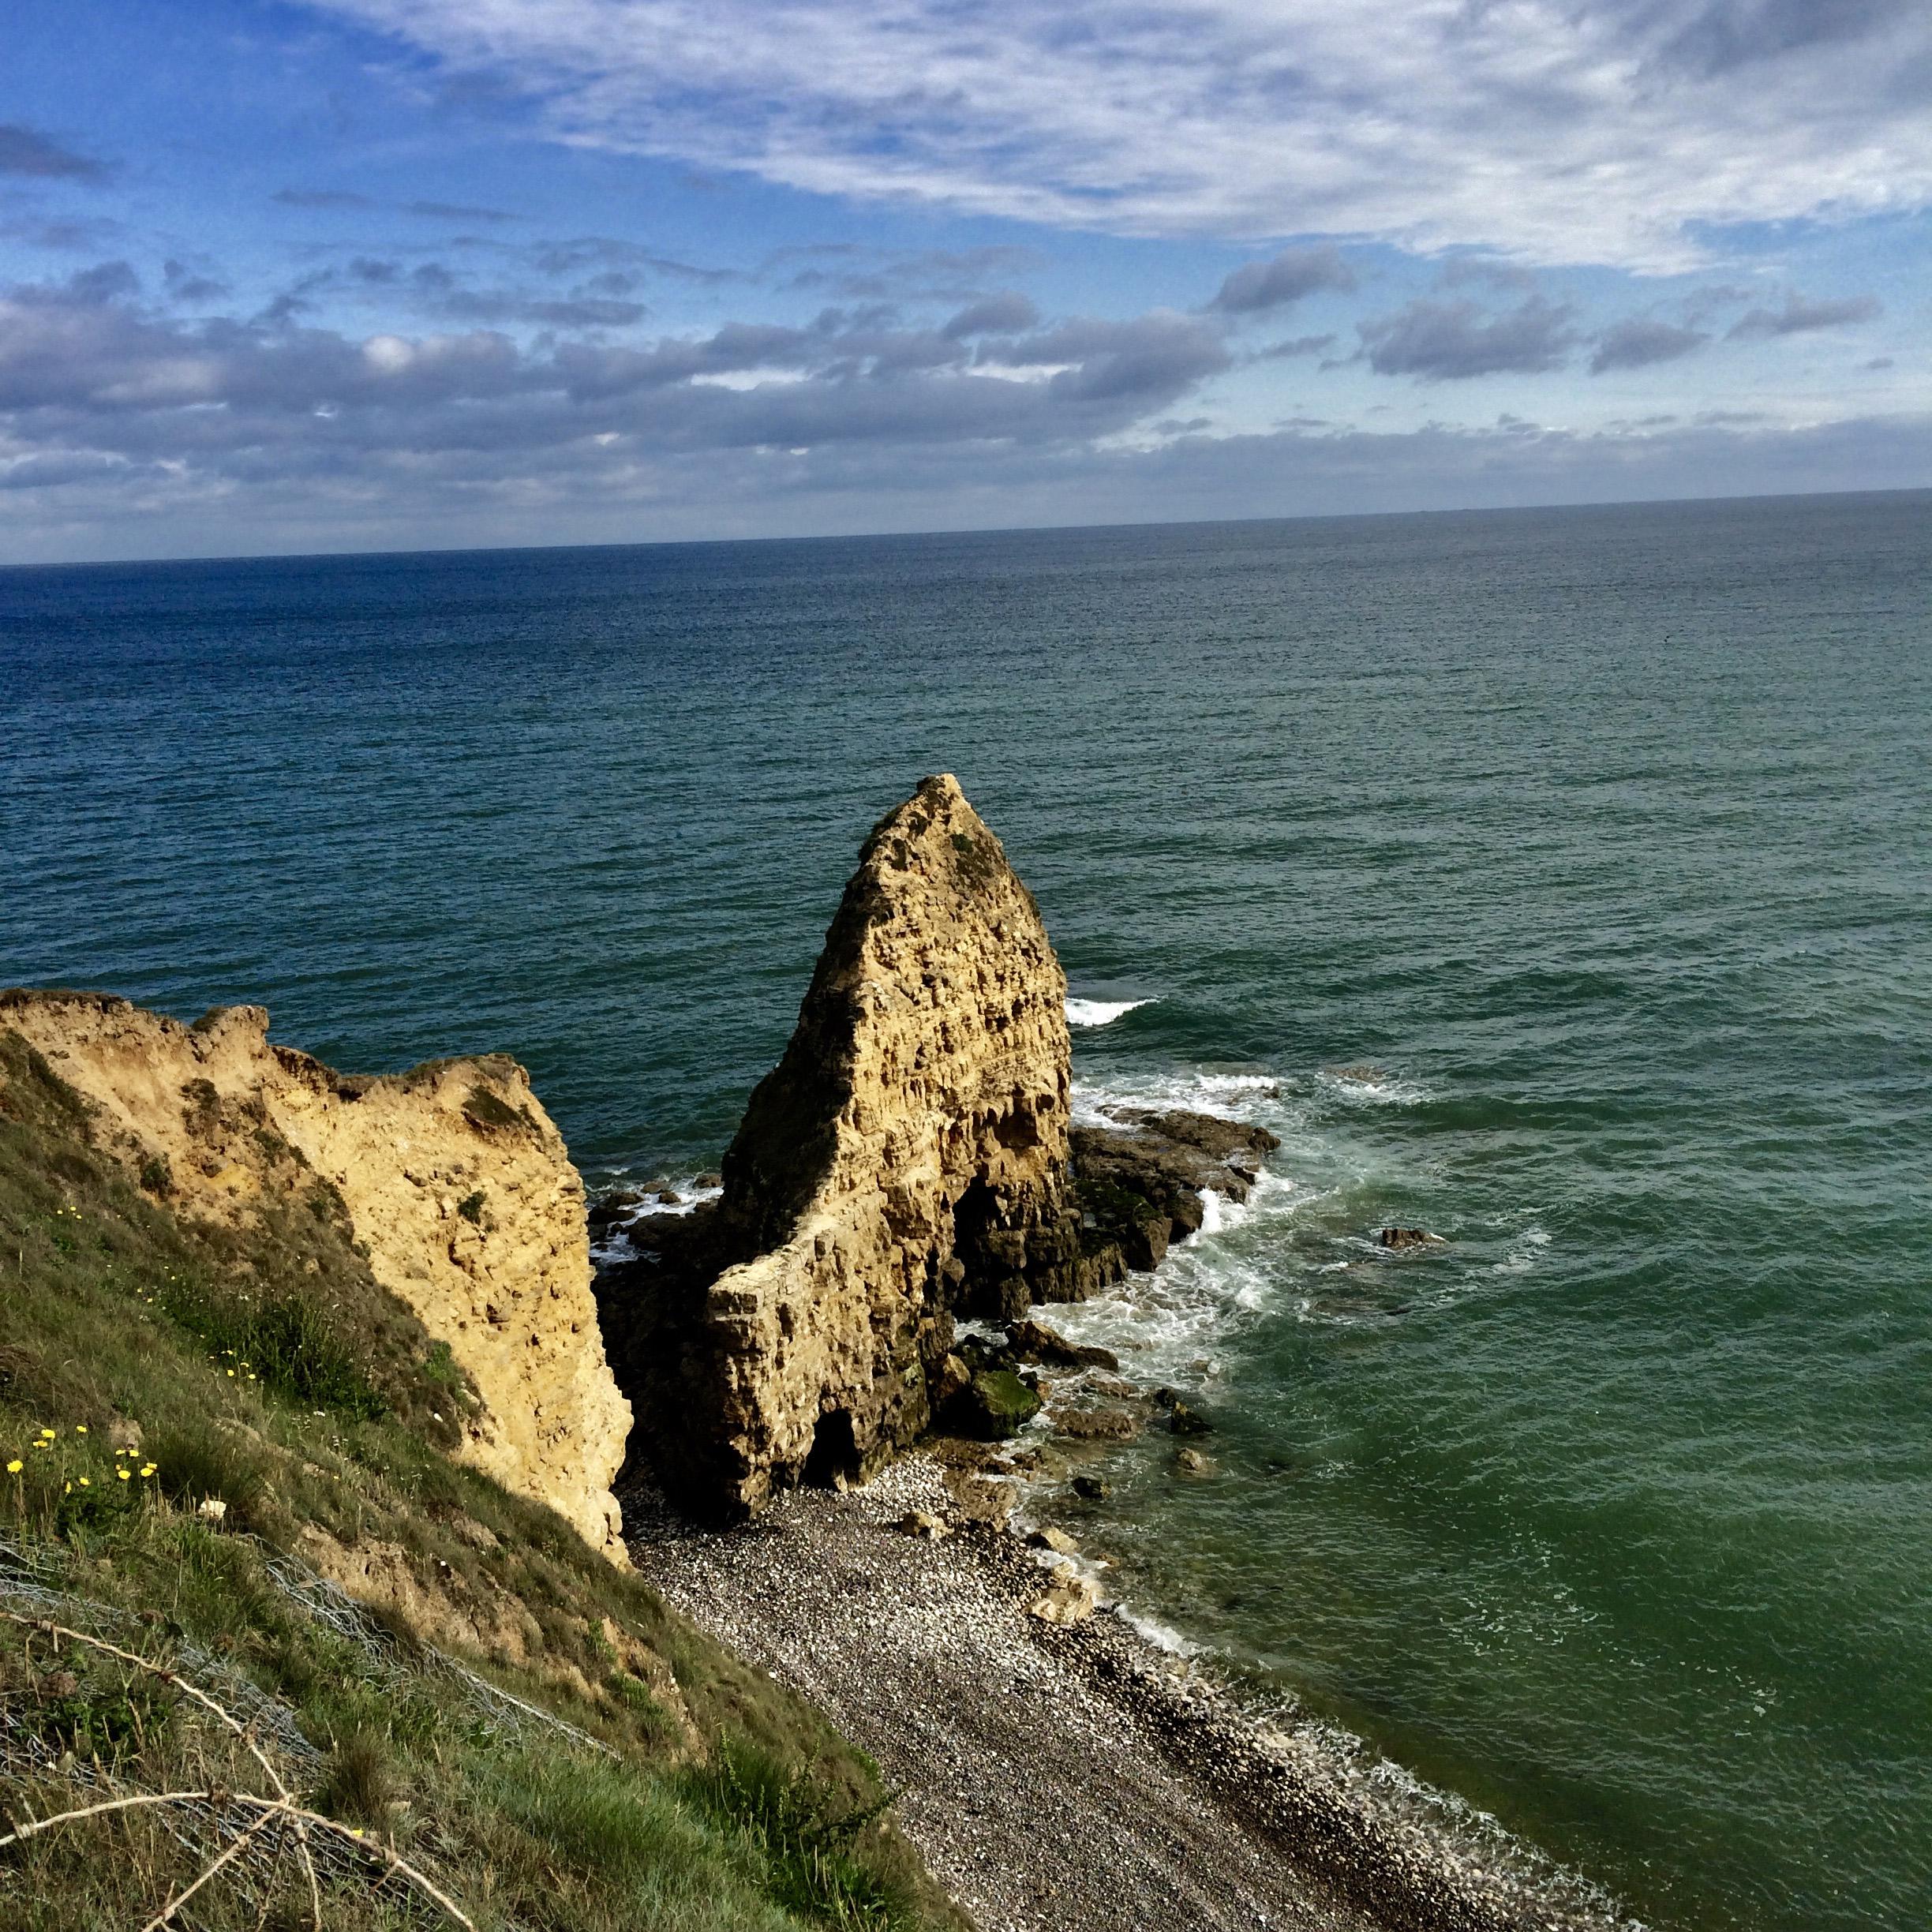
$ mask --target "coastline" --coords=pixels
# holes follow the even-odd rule
[[[1292,1925],[1326,1932],[1638,1932],[1635,1925],[1589,1889],[1496,1831],[1456,1830],[1438,1808],[1412,1802],[1413,1784],[1355,1762],[1324,1725],[1252,1707],[1208,1662],[1160,1649],[1105,1601],[1089,1619],[1062,1628],[1029,1614],[1058,1560],[1012,1529],[963,1518],[940,1454],[927,1447],[846,1490],[791,1489],[754,1522],[721,1530],[692,1526],[645,1486],[623,1493],[627,1544],[638,1574],[675,1608],[754,1664],[809,1697],[879,1764],[900,1827],[957,1901],[988,1932],[1136,1932]],[[915,1511],[940,1518],[952,1532],[934,1539],[903,1526]]]

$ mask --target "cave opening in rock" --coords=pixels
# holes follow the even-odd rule
[[[972,1181],[955,1204],[953,1254],[960,1267],[957,1305],[961,1313],[975,1315],[983,1312],[975,1304],[993,1275],[987,1247],[987,1237],[998,1223],[998,1201],[983,1177]]]
[[[807,1486],[829,1488],[859,1479],[862,1468],[852,1413],[840,1408],[822,1415],[814,1431],[813,1444],[804,1466],[801,1480]]]

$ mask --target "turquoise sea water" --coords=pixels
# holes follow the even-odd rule
[[[1267,1678],[1604,1883],[1657,1926],[1834,1932],[1932,1923],[1932,496],[1904,496],[1069,533],[0,572],[0,983],[104,986],[189,1017],[219,1000],[267,1003],[278,1036],[358,1069],[490,1047],[522,1057],[588,1170],[687,1174],[711,1164],[784,1039],[859,837],[924,772],[955,770],[1038,894],[1077,994],[1144,1005],[1075,1035],[1082,1103],[1163,1096],[1267,1121],[1285,1144],[1255,1204],[1074,1324],[1118,1342],[1134,1368],[1196,1387],[1219,1421],[1213,1481],[1177,1483],[1157,1442],[1122,1450],[1088,1530],[1133,1603]],[[1425,1257],[1379,1257],[1368,1237],[1389,1221],[1431,1226],[1451,1245]]]

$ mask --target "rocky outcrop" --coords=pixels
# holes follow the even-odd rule
[[[0,1026],[15,1029],[96,1110],[95,1137],[178,1214],[206,1222],[242,1225],[319,1181],[333,1189],[373,1275],[448,1351],[482,1402],[464,1418],[456,1451],[511,1489],[549,1504],[613,1560],[623,1561],[618,1507],[608,1489],[623,1456],[631,1415],[606,1364],[591,1293],[583,1189],[562,1140],[516,1062],[500,1056],[435,1061],[394,1076],[343,1076],[305,1054],[268,1043],[262,1008],[218,1008],[192,1028],[106,995],[19,991],[0,995]]]
[[[598,1290],[620,1376],[639,1407],[639,1446],[668,1488],[688,1506],[726,1515],[755,1511],[777,1485],[859,1477],[923,1431],[932,1413],[932,1381],[951,1351],[956,1310],[1015,1312],[1071,1285],[1083,1252],[1080,1216],[1067,1201],[1070,1074],[1065,980],[1034,901],[952,777],[933,777],[872,831],[845,891],[782,1061],[756,1090],[724,1164],[722,1199],[695,1215],[635,1224],[646,1260],[607,1272]]]
[[[1208,1193],[1244,1203],[1251,1193],[1264,1156],[1280,1144],[1266,1129],[1193,1112],[1130,1110],[1118,1114],[1116,1127],[1076,1127],[1072,1135],[1086,1259],[1084,1272],[1099,1279],[1078,1282],[1080,1293],[1052,1298],[1078,1299],[1129,1269],[1150,1270],[1159,1264],[1173,1240],[1203,1228]]]
[[[1378,1245],[1386,1250],[1404,1251],[1447,1245],[1443,1237],[1427,1230],[1410,1227],[1388,1226],[1380,1230],[1376,1237]]]
[[[1072,1128],[1065,981],[1035,903],[953,777],[933,777],[872,831],[847,887],[782,1061],[756,1090],[723,1166],[721,1199],[690,1214],[655,1215],[635,1196],[604,1211],[640,1253],[601,1275],[597,1290],[614,1366],[638,1410],[635,1450],[676,1501],[703,1515],[754,1512],[777,1486],[860,1477],[935,1422],[991,1440],[1023,1428],[1041,1402],[1013,1361],[1093,1367],[1106,1351],[1074,1349],[1024,1319],[1033,1304],[1080,1301],[1135,1268],[1157,1266],[1171,1239],[1204,1226],[1206,1192],[1245,1200],[1274,1138],[1264,1130],[1192,1113],[1128,1113],[1113,1128]],[[1017,1340],[953,1348],[957,1313],[1008,1326]]]

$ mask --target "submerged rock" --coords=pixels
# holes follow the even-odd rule
[[[1436,1245],[1447,1245],[1444,1237],[1424,1229],[1410,1227],[1389,1226],[1381,1229],[1377,1237],[1378,1245],[1384,1249],[1400,1251]]]
[[[1074,1344],[1043,1324],[1023,1319],[1009,1325],[1008,1348],[1015,1357],[1024,1361],[1063,1367],[1095,1367],[1116,1373],[1120,1365],[1117,1354],[1102,1346]]]
[[[1140,1433],[1140,1420],[1129,1411],[1112,1409],[1081,1410],[1058,1411],[1052,1419],[1054,1429],[1061,1435],[1075,1440],[1128,1440]]]
[[[592,1230],[601,1230],[623,1222],[632,1218],[647,1198],[641,1190],[620,1189],[607,1193],[590,1204],[587,1212],[588,1224]]]
[[[1249,1198],[1265,1155],[1280,1144],[1266,1129],[1188,1111],[1140,1110],[1121,1113],[1118,1127],[1076,1127],[1069,1138],[1075,1175],[1073,1199],[1081,1214],[1088,1267],[1073,1293],[1060,1298],[1080,1299],[1120,1278],[1128,1270],[1148,1271],[1159,1265],[1172,1241],[1199,1230],[1205,1224],[1205,1196],[1211,1193],[1238,1204]]]

